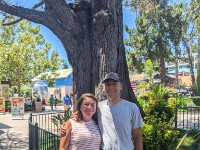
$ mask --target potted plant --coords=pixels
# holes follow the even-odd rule
[[[11,105],[10,101],[5,101],[5,112],[11,112]]]

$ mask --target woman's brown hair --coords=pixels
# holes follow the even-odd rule
[[[90,93],[86,93],[84,94],[80,97],[76,103],[76,106],[74,112],[71,116],[70,119],[73,119],[77,121],[82,121],[83,119],[82,114],[80,110],[81,105],[84,99],[87,98],[92,98],[96,103],[96,111],[92,117],[92,118],[97,124],[97,112],[98,102],[97,98],[92,94]]]

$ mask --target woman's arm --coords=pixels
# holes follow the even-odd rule
[[[69,120],[65,123],[65,127],[64,125],[66,132],[66,134],[62,135],[61,134],[60,142],[60,146],[59,150],[68,150],[68,148],[71,136],[71,132],[72,128],[70,120]]]

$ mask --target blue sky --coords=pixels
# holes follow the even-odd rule
[[[49,30],[49,29],[42,25],[40,25],[41,27],[40,33],[45,37],[46,42],[51,44],[52,46],[51,50],[57,50],[59,54],[59,57],[63,59],[67,60],[67,55],[63,46],[59,39],[52,33],[53,32]],[[123,13],[124,19],[123,17],[124,24],[125,26],[125,24],[129,26],[130,27],[134,27],[134,19],[135,15],[126,7],[127,8],[123,8],[123,11],[124,15]],[[20,5],[26,7],[30,8],[31,7],[39,1],[40,0],[23,0]],[[127,35],[124,31],[124,37],[127,37]],[[15,0],[11,0],[14,2],[15,2]]]
[[[53,50],[57,50],[59,54],[59,57],[65,60],[67,60],[67,55],[63,46],[59,39],[52,33],[49,29],[42,25],[40,25],[41,27],[40,33],[45,37],[46,42],[51,44],[52,46],[51,51]],[[123,10],[123,21],[124,25],[127,25],[132,28],[135,27],[135,19],[136,15],[131,12],[127,7],[124,7]],[[14,4],[17,2],[15,1],[19,1],[21,2],[17,5],[23,6],[29,8],[33,6],[41,0],[10,0]],[[183,2],[190,2],[190,0],[169,0],[171,4],[175,3]],[[128,34],[124,31],[124,38],[128,38]]]

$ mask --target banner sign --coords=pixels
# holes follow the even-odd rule
[[[0,113],[5,113],[5,98],[4,97],[0,97]]]
[[[2,97],[4,97],[6,101],[7,100],[9,99],[9,90],[8,92],[9,88],[9,85],[2,84]]]
[[[12,97],[11,104],[11,114],[13,119],[22,119],[24,116],[24,98],[22,97]]]

